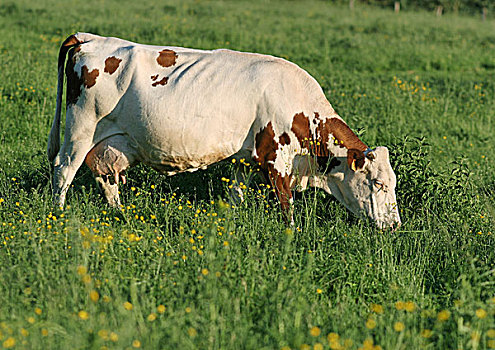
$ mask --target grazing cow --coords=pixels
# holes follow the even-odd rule
[[[290,218],[293,187],[304,188],[308,185],[319,187],[332,194],[356,215],[371,218],[381,228],[400,224],[395,194],[396,178],[389,162],[388,149],[381,147],[371,150],[351,130],[331,106],[315,79],[296,65],[285,60],[267,55],[244,53],[223,49],[207,51],[175,47],[150,46],[86,33],[78,33],[67,38],[60,48],[58,63],[58,83],[56,111],[48,143],[48,158],[54,165],[53,189],[56,205],[64,206],[66,191],[84,160],[102,186],[108,202],[113,205],[119,205],[118,182],[125,181],[124,170],[140,161],[169,176],[184,171],[193,171],[228,158],[246,158],[259,167],[274,189],[283,211]],[[67,78],[65,140],[60,149],[60,118],[64,79],[63,72],[67,54],[66,74]]]

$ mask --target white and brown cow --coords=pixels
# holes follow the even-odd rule
[[[125,181],[124,170],[137,162],[142,162],[167,175],[203,168],[230,157],[247,158],[259,167],[273,186],[284,212],[289,214],[292,200],[291,190],[296,184],[317,186],[332,194],[356,215],[370,217],[382,228],[400,223],[395,194],[396,178],[389,162],[388,150],[381,146],[372,151],[357,137],[334,110],[316,81],[304,70],[286,60],[266,55],[237,52],[223,49],[207,51],[175,47],[150,46],[86,33],[78,33],[67,38],[59,50],[57,106],[48,144],[48,157],[54,166],[53,190],[56,204],[63,207],[67,190],[78,169],[85,160],[101,185],[110,204],[119,205],[118,182]],[[66,68],[67,83],[65,140],[60,149],[60,118],[64,79],[63,72],[67,51],[68,57]]]

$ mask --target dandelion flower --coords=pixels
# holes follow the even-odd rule
[[[157,315],[154,313],[152,313],[148,315],[147,319],[149,322],[153,322],[155,319],[156,321]]]
[[[89,313],[87,311],[81,310],[80,312],[79,310],[78,317],[82,320],[87,320],[89,317]]]
[[[3,348],[7,348],[5,349],[11,348],[15,346],[16,342],[15,338],[11,337],[8,337],[3,343]]]
[[[112,332],[111,332],[109,336],[109,339],[114,342],[117,342],[118,340],[118,335],[116,333]]]
[[[96,303],[99,299],[99,294],[96,290],[92,290],[89,295],[91,300]]]
[[[191,337],[195,337],[197,334],[197,333],[196,329],[195,329],[191,327],[187,330],[189,336]]]
[[[324,348],[322,344],[320,343],[316,343],[315,345],[314,343],[313,350],[323,350]]]
[[[478,309],[477,309],[475,313],[476,315],[479,319],[483,319],[487,316],[487,312],[484,309],[480,308]]]
[[[134,348],[140,348],[141,346],[141,342],[138,340],[133,340],[132,345]]]
[[[129,311],[133,309],[133,305],[130,302],[126,301],[123,305],[125,309]]]
[[[441,322],[447,321],[450,317],[450,312],[447,310],[441,310],[437,315],[437,320]]]
[[[312,328],[311,328],[310,332],[311,336],[316,337],[318,337],[321,333],[321,331],[319,327],[315,326]]]
[[[165,312],[166,308],[165,306],[161,304],[161,306],[160,304],[157,308],[157,312],[161,314],[163,314]]]
[[[34,311],[37,315],[41,315],[42,313],[42,309],[38,307],[37,306],[34,310]]]
[[[415,303],[411,301],[407,301],[404,305],[404,309],[409,312],[414,312],[416,308],[416,307]]]
[[[337,342],[338,341],[340,337],[337,333],[332,332],[327,335],[327,339],[330,343],[335,342]]]
[[[420,334],[424,338],[430,338],[433,334],[433,332],[429,329],[423,329]]]
[[[374,319],[370,318],[366,321],[365,325],[366,327],[366,328],[370,329],[370,330],[375,328],[376,326],[376,321]]]
[[[395,322],[394,326],[394,330],[398,332],[402,332],[405,328],[405,327],[404,323],[403,323],[399,321],[397,322]]]
[[[383,306],[379,304],[371,304],[370,308],[372,312],[379,314],[382,314],[383,312]]]
[[[100,329],[102,330],[98,331],[98,337],[99,335],[102,339],[107,340],[108,338],[108,330],[104,329]]]

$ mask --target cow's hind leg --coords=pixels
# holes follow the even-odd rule
[[[73,113],[68,109],[66,121],[66,129],[64,143],[61,148],[54,161],[53,193],[55,205],[62,207],[64,206],[66,193],[69,187],[72,182],[77,171],[83,163],[86,156],[92,146],[92,139],[95,131],[96,123],[86,116],[79,116],[75,117]]]

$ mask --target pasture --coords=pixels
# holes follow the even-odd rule
[[[400,12],[356,5],[354,11],[323,1],[145,1],[90,0],[85,2],[46,0],[0,1],[0,313],[0,346],[4,348],[179,349],[495,349],[495,140],[495,22],[469,17],[418,12]],[[245,189],[246,201],[233,206],[226,202],[232,174],[231,164],[168,178],[142,166],[131,169],[121,190],[123,207],[115,210],[106,204],[86,166],[81,168],[67,196],[67,207],[63,212],[52,206],[50,181],[51,171],[45,154],[47,137],[55,109],[58,49],[64,38],[77,31],[115,36],[142,43],[212,49],[220,47],[276,55],[298,64],[318,80],[336,111],[369,147],[388,146],[398,181],[397,195],[403,223],[398,232],[380,231],[370,223],[353,217],[342,205],[321,191],[309,190],[295,197],[295,228],[285,227],[277,201],[270,199],[269,188],[260,183]]]

